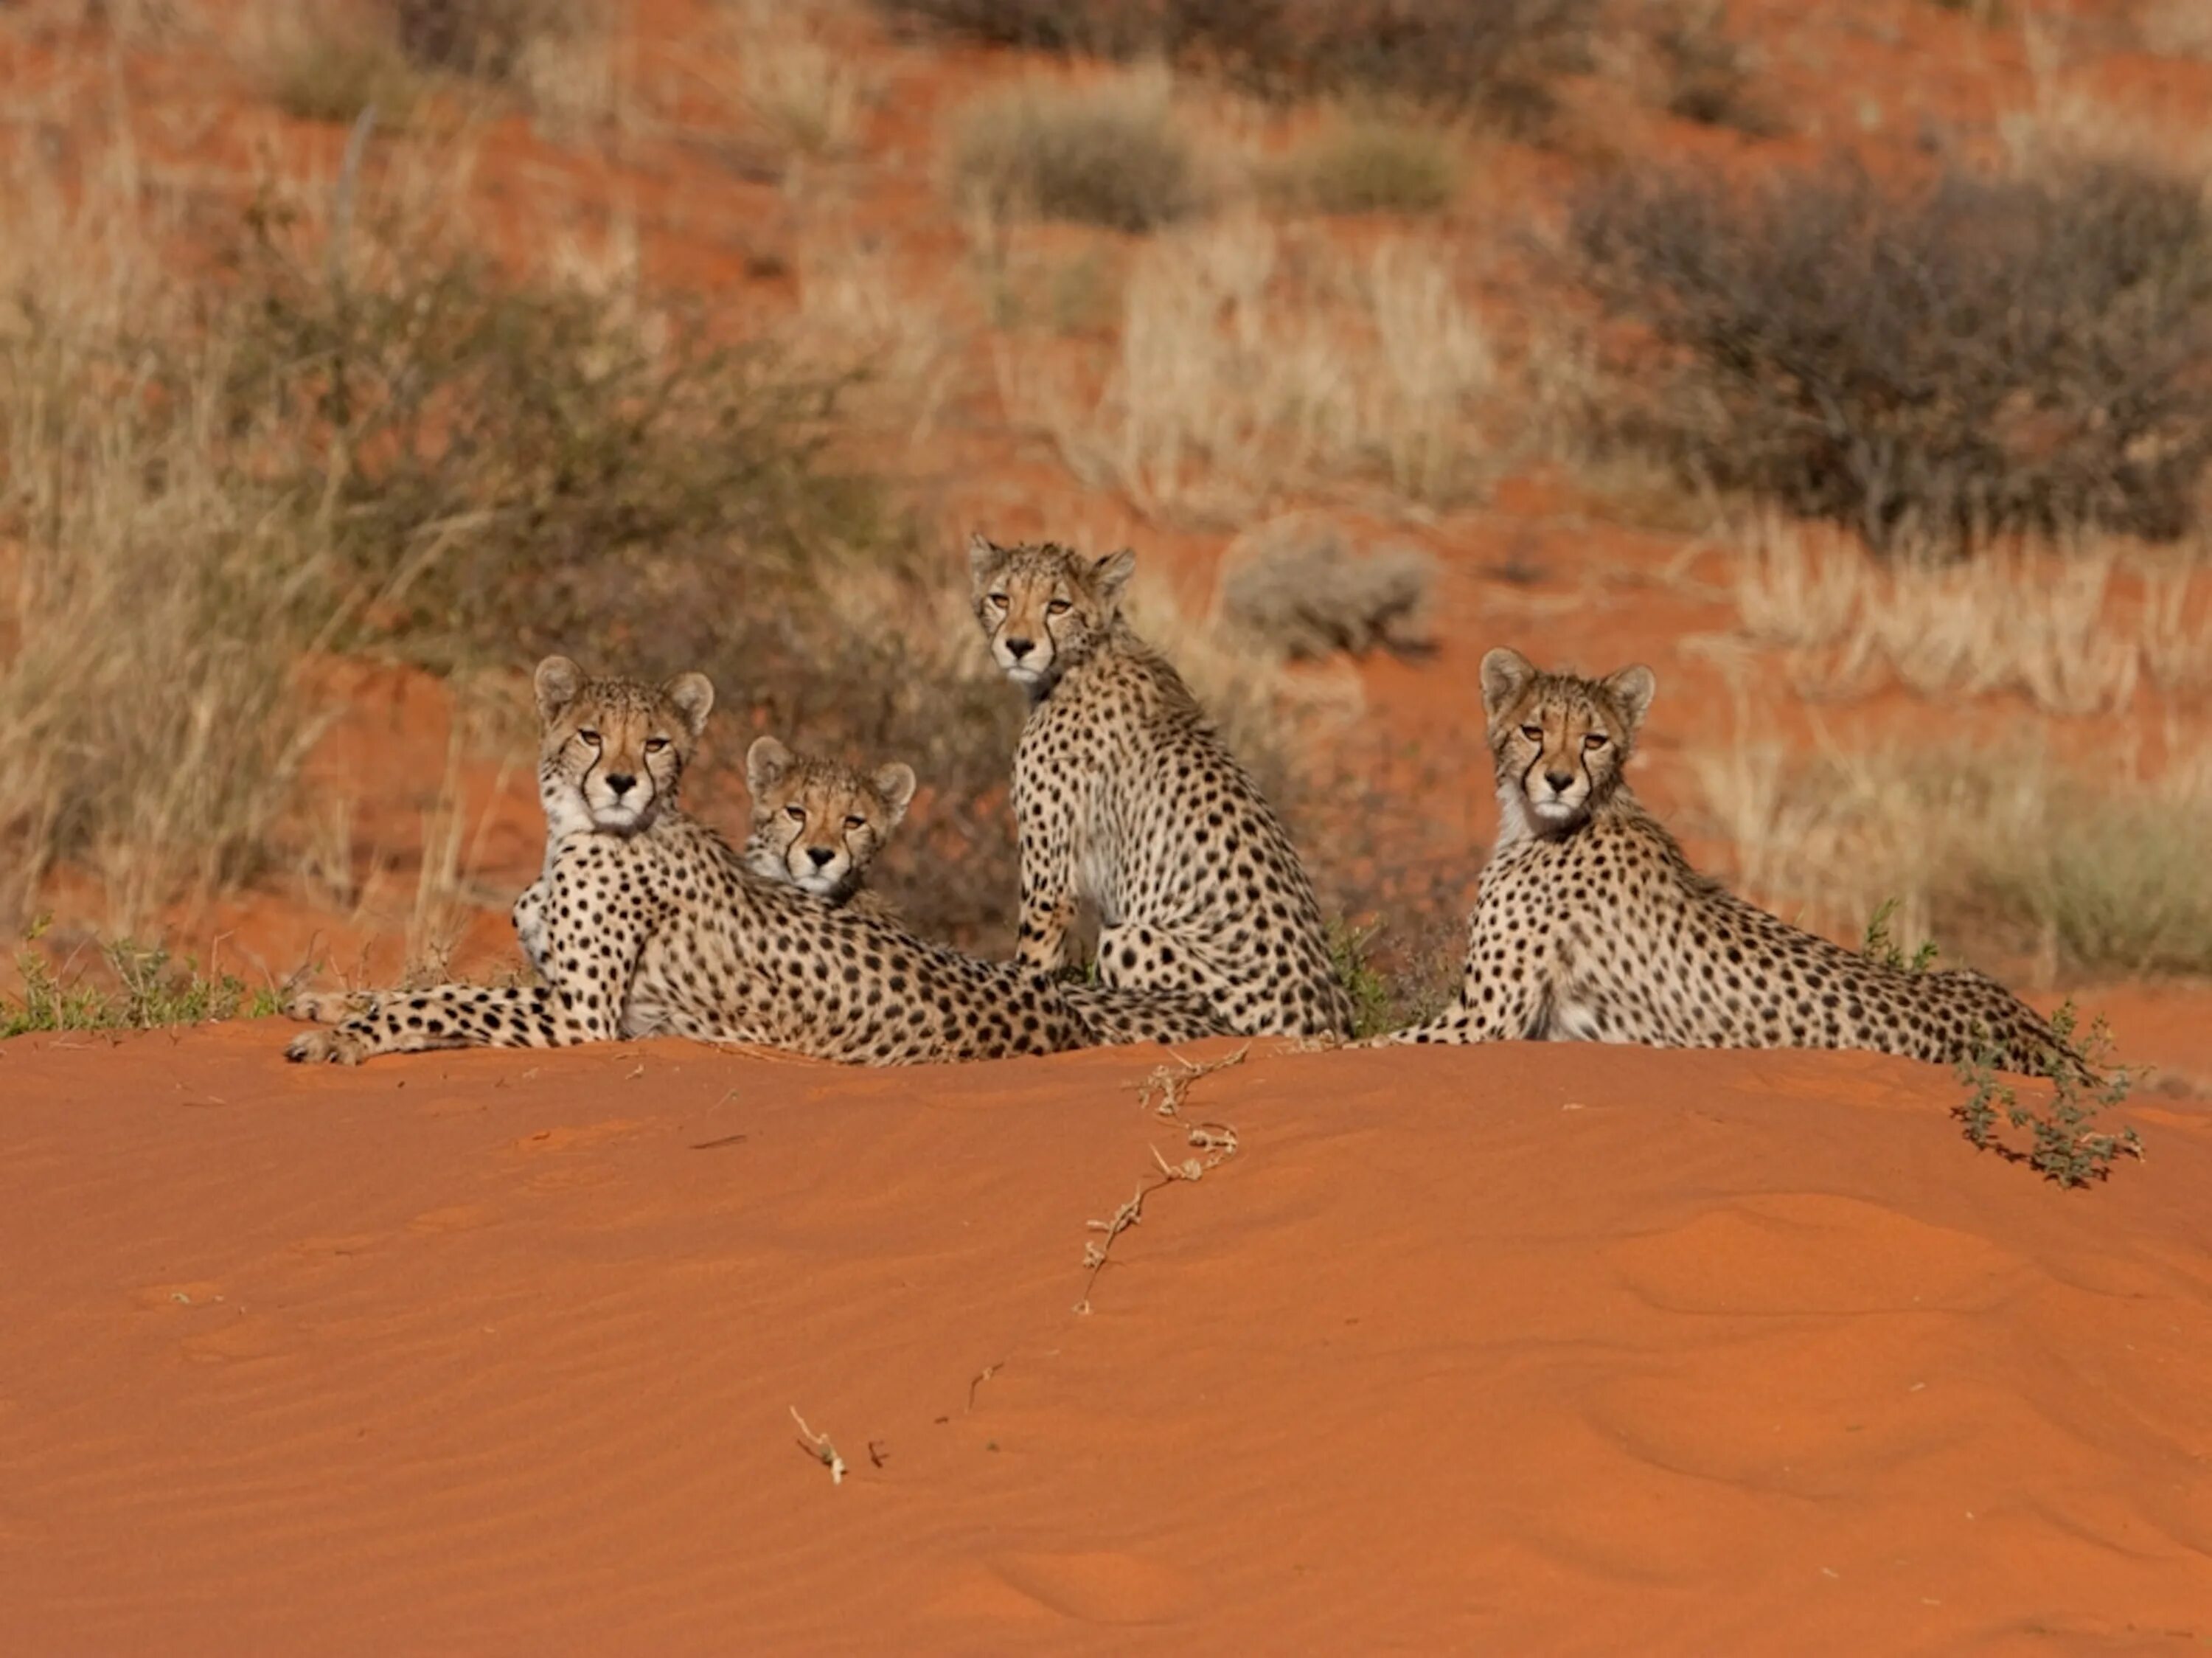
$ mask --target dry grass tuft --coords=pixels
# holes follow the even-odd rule
[[[372,105],[386,124],[404,123],[418,94],[420,76],[400,48],[389,22],[364,9],[339,7],[301,7],[283,0],[257,0],[240,13],[237,39],[240,55],[270,100],[286,113],[303,119],[350,124]]]
[[[1195,146],[1175,118],[1172,81],[1164,73],[1146,70],[1084,86],[1039,82],[984,97],[962,113],[949,162],[953,191],[967,209],[997,217],[1035,217],[1086,223],[1130,233],[1150,232],[1198,212],[1205,203]]]
[[[1927,747],[1856,755],[1831,753],[1815,762],[1740,743],[1733,752],[1701,757],[1696,768],[1710,812],[1735,845],[1744,887],[1754,898],[1849,936],[1882,904],[1898,899],[1893,930],[1902,938],[1935,938],[1947,956],[2026,967],[2057,980],[2212,972],[2212,863],[2203,858],[2201,825],[2212,803],[2212,767],[2195,757],[2146,782],[2124,758],[2093,773],[2070,774],[2026,746],[2007,753]]]
[[[1434,558],[1421,549],[1400,546],[1356,554],[1334,527],[1308,520],[1292,520],[1266,527],[1225,555],[1217,603],[1224,624],[1290,659],[1314,659],[1340,652],[1357,655],[1380,649],[1410,654],[1428,648],[1427,612],[1436,570]]]
[[[2189,567],[2132,567],[2112,542],[2084,541],[2073,550],[1996,549],[1967,562],[1923,547],[1877,561],[1852,539],[1831,530],[1762,518],[1742,530],[1734,589],[1739,619],[1749,637],[1790,651],[1790,672],[1800,692],[1821,697],[1863,693],[1887,675],[1923,695],[2021,693],[2049,714],[2077,715],[2127,709],[2145,680],[2166,691],[2195,690],[2212,680],[2212,649],[2204,637],[2206,607],[2191,601],[2203,583]]]
[[[195,315],[166,266],[159,204],[141,218],[143,181],[128,145],[118,145],[75,192],[44,173],[17,171],[0,200],[0,441],[5,443],[8,487],[0,517],[0,844],[9,877],[0,909],[28,907],[40,881],[58,861],[82,861],[106,879],[112,932],[132,931],[164,900],[244,880],[261,867],[316,717],[294,688],[293,654],[322,614],[317,551],[287,536],[278,493],[234,460],[278,438],[278,412],[224,395],[250,314],[213,298]]]
[[[1127,286],[1121,337],[1095,395],[1051,375],[1038,364],[1001,356],[1002,392],[1016,417],[1049,433],[1071,470],[1094,486],[1115,488],[1144,513],[1221,521],[1245,517],[1296,495],[1358,484],[1424,504],[1461,500],[1478,488],[1496,370],[1488,336],[1460,297],[1447,253],[1425,244],[1393,240],[1356,265],[1325,248],[1300,248],[1297,260],[1285,259],[1282,238],[1262,222],[1241,219],[1164,239],[1138,259]]]
[[[823,38],[815,13],[782,0],[745,0],[733,9],[729,26],[739,52],[738,94],[751,121],[786,154],[817,160],[833,159],[852,154],[877,86],[849,52]]]
[[[1261,169],[1261,192],[1271,200],[1294,210],[1328,214],[1389,213],[1413,216],[1445,212],[1461,192],[1462,165],[1458,143],[1448,131],[1421,122],[1364,115],[1340,118],[1275,165]]]

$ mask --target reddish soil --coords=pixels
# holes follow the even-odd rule
[[[1093,1651],[1389,1650],[1916,1653],[2193,1650],[2212,1637],[2212,1115],[2200,1100],[2138,1106],[2154,1160],[2072,1194],[1960,1142],[1940,1070],[1869,1056],[1703,1054],[1516,1044],[1455,1052],[1255,1057],[1194,1085],[1182,1116],[1235,1129],[1237,1151],[1198,1181],[1155,1191],[1085,1298],[1089,1228],[1190,1149],[1131,1092],[1152,1060],[1127,1051],[923,1072],[863,1073],[647,1043],[558,1056],[475,1053],[302,1074],[277,1058],[283,1027],[255,1024],[112,1044],[30,1039],[0,1047],[0,1232],[10,1362],[0,1387],[0,1601],[23,1652]],[[799,1446],[794,1406],[846,1460],[842,1485]]]
[[[1131,1092],[1154,1060],[1132,1052],[875,1075],[667,1044],[391,1060],[344,1074],[284,1067],[279,1025],[0,1044],[0,1591],[11,1651],[75,1653],[1016,1650],[1964,1653],[2191,1651],[2212,1643],[2212,997],[2201,988],[2119,985],[2082,997],[2157,1074],[2124,1112],[2151,1147],[2102,1187],[2068,1193],[1960,1142],[1943,1072],[1864,1056],[1682,1054],[1572,1046],[1255,1058],[1196,1083],[1184,1117],[1235,1126],[1235,1156],[1150,1197],[1079,1314],[1091,1228],[1190,1148]],[[645,285],[706,295],[732,332],[794,308],[801,253],[852,236],[884,252],[907,291],[945,304],[955,367],[935,425],[866,458],[912,479],[945,528],[949,580],[966,527],[1138,546],[1146,575],[1202,605],[1228,533],[1158,524],[1073,479],[1000,407],[981,296],[935,169],[943,123],[978,91],[1039,70],[1011,56],[887,41],[860,8],[833,29],[882,88],[858,155],[780,186],[725,93],[735,63],[707,0],[639,0],[634,120],[566,143],[508,116],[482,130],[468,204],[487,244],[520,267],[560,241],[634,228]],[[1474,669],[1492,643],[1595,672],[1643,659],[1662,680],[1638,785],[1723,869],[1733,849],[1698,835],[1691,756],[1739,740],[1856,745],[1924,737],[1936,704],[1893,688],[1819,706],[1774,693],[1784,664],[1738,631],[1722,552],[1531,460],[1479,503],[1431,517],[1356,521],[1439,556],[1437,652],[1362,665],[1361,832],[1315,865],[1451,934],[1494,819]],[[152,919],[176,948],[261,979],[308,964],[373,984],[437,947],[468,975],[519,965],[504,911],[540,851],[519,662],[507,716],[468,725],[451,686],[399,666],[319,661],[302,677],[334,721],[312,765],[295,868]],[[2039,95],[2027,35],[1923,0],[1736,0],[1729,13],[1788,132],[1764,141],[1668,120],[1594,76],[1556,149],[1484,139],[1465,203],[1437,229],[1467,244],[1485,313],[1516,339],[1510,229],[1551,216],[1577,176],[1652,151],[1755,170],[1850,146],[1876,165],[1919,166],[1942,133],[1977,146]],[[188,192],[199,225],[231,222],[261,171],[327,175],[345,137],[260,103],[212,4],[118,52],[97,28],[0,24],[21,141],[76,167],[127,120],[150,180]],[[2145,692],[2124,715],[2051,719],[2004,695],[1941,707],[1946,741],[2038,735],[2085,762],[2203,741],[2209,710]],[[2187,130],[2212,69],[2142,58],[2110,4],[2042,21],[2082,86]],[[119,924],[82,870],[45,893],[64,954]],[[842,1486],[797,1445],[794,1406],[844,1454]],[[1054,229],[1035,246],[1126,260],[1124,240]]]

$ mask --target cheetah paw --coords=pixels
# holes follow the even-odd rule
[[[295,1038],[286,1049],[286,1058],[292,1063],[324,1063],[358,1065],[368,1056],[368,1047],[360,1036],[343,1029],[313,1031]]]

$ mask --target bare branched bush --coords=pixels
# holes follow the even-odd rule
[[[1202,204],[1195,148],[1175,119],[1171,83],[1164,75],[1141,72],[1078,88],[1038,83],[988,96],[963,113],[950,162],[953,191],[967,205],[998,216],[1032,216],[1088,223],[1127,232],[1147,232],[1188,216]]]
[[[1294,495],[1361,483],[1410,500],[1435,503],[1463,497],[1480,485],[1495,369],[1487,334],[1459,296],[1450,264],[1438,250],[1412,242],[1387,241],[1357,265],[1319,249],[1295,261],[1282,258],[1282,238],[1262,223],[1239,220],[1164,239],[1138,259],[1126,290],[1122,327],[1099,393],[1075,389],[1030,364],[1002,358],[1003,391],[1016,415],[1048,431],[1070,467],[1089,483],[1121,491],[1140,511],[1217,521],[1243,517]]]
[[[1294,520],[1270,526],[1225,555],[1218,597],[1218,612],[1224,624],[1265,648],[1292,659],[1315,659],[1340,652],[1358,655],[1377,649],[1413,653],[1429,647],[1427,613],[1436,560],[1421,549],[1401,546],[1355,553],[1340,532],[1326,523]]]
[[[1847,167],[1789,176],[1752,190],[1711,177],[1639,174],[1596,186],[1578,203],[1571,235],[1583,279],[1613,315],[1638,326],[1608,417],[1614,436],[1663,454],[1688,476],[1849,525],[1880,547],[1914,535],[1957,544],[2000,531],[2103,528],[2170,539],[2196,521],[2212,445],[2212,216],[2201,185],[2118,161],[2075,161],[1993,179],[1951,169],[1921,190],[1891,189]]]

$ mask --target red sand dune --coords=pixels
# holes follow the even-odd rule
[[[1234,1125],[1240,1149],[1200,1180],[1157,1192],[1078,1314],[1090,1228],[1189,1148],[1133,1090],[1158,1057],[1128,1051],[938,1070],[867,1073],[666,1044],[384,1060],[356,1072],[290,1070],[270,1023],[125,1040],[32,1039],[0,1047],[0,1596],[10,1653],[945,1651],[2179,1652],[2212,1643],[2212,1112],[2154,1095],[2128,1110],[2151,1150],[2101,1189],[2063,1193],[1959,1140],[1942,1070],[1863,1055],[1720,1055],[1561,1045],[1254,1057],[1194,1085],[1183,1118]],[[794,1406],[850,1466],[842,1486],[798,1446]]]

